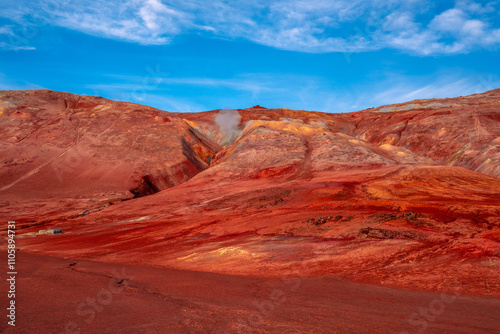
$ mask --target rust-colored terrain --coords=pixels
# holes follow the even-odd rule
[[[171,113],[139,105],[45,90],[0,92],[0,215],[3,221],[16,220],[18,227],[17,244],[30,267],[36,258],[56,266],[57,260],[43,256],[91,261],[174,271],[178,278],[184,272],[193,289],[206,273],[220,274],[212,286],[222,289],[231,276],[242,290],[227,292],[239,300],[273,293],[258,288],[297,276],[305,291],[321,295],[310,282],[315,279],[328,295],[334,291],[327,278],[373,285],[375,308],[384,308],[392,302],[378,297],[382,285],[404,295],[405,288],[433,293],[460,291],[460,295],[487,299],[469,309],[485,314],[484,325],[472,316],[472,323],[435,328],[436,332],[495,332],[500,322],[485,315],[500,312],[500,177],[500,90],[465,97],[415,101],[352,113],[334,114],[258,107],[239,110],[218,110],[201,113]],[[384,328],[418,333],[421,327],[409,325],[405,314],[398,315],[405,320],[364,329],[363,319],[350,313],[352,322],[360,322],[358,327],[324,325],[329,303],[322,298],[315,323],[313,313],[304,327],[297,327],[290,313],[280,322],[274,318],[246,324],[228,319],[246,318],[247,310],[220,317],[220,313],[206,323],[200,318],[211,318],[205,300],[196,306],[205,311],[183,314],[183,321],[164,328],[181,333],[234,331],[318,333],[385,332]],[[40,235],[39,230],[51,228],[63,231],[63,235]],[[69,280],[74,269],[63,265],[59,275]],[[163,331],[149,327],[135,332],[151,333]],[[439,321],[427,319],[427,332]],[[291,304],[300,313],[300,299]],[[262,280],[269,283],[249,283],[246,279]],[[221,318],[219,326],[212,320]]]

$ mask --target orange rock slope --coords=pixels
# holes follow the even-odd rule
[[[278,277],[291,272],[312,276],[337,275],[353,280],[418,289],[437,290],[459,284],[465,293],[500,296],[500,90],[465,97],[416,101],[352,113],[336,114],[256,107],[242,110],[218,110],[202,113],[176,114],[134,104],[110,101],[102,98],[40,90],[36,91],[3,91],[0,95],[0,142],[2,163],[0,167],[0,210],[3,220],[17,220],[20,227],[18,245],[25,252],[119,263],[139,264],[243,275]],[[63,235],[38,235],[38,230],[50,227],[62,230]]]

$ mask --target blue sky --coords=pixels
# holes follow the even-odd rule
[[[24,89],[43,88],[98,96],[150,105],[164,110],[189,112],[225,108],[244,108],[259,104],[266,107],[280,107],[331,112],[345,112],[421,98],[451,97],[481,92],[500,87],[500,1],[354,0],[280,0],[276,1],[246,0],[176,0],[132,0],[128,1],[66,0],[29,1],[23,0],[0,0],[0,89]]]

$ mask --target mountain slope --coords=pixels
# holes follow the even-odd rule
[[[296,111],[285,109],[268,109],[260,107],[238,110],[241,116],[240,131],[250,122],[260,121],[301,122],[308,126],[322,127],[333,133],[341,133],[373,144],[385,150],[394,150],[394,146],[405,149],[416,155],[432,159],[444,165],[462,167],[493,176],[500,176],[500,88],[489,92],[463,97],[447,99],[418,100],[406,103],[380,107],[352,113],[338,114],[328,114],[316,112]],[[228,137],[222,135],[215,119],[219,111],[211,111],[206,113],[177,114],[205,134],[221,144],[226,144]]]
[[[2,167],[2,214],[18,221],[23,228],[19,243],[24,251],[121,263],[131,263],[235,274],[279,277],[291,271],[306,275],[340,275],[356,280],[414,288],[436,290],[452,281],[461,285],[464,292],[499,296],[500,238],[500,186],[498,156],[500,90],[468,97],[414,102],[346,114],[332,114],[257,107],[235,111],[215,111],[193,114],[173,114],[135,105],[87,97],[74,104],[60,102],[55,116],[44,116],[47,100],[63,101],[65,94],[45,91],[3,93],[2,100],[6,121],[2,120],[3,159],[15,159],[14,150],[23,151],[29,159]],[[48,175],[51,158],[72,147],[74,139],[91,157],[76,168],[74,177],[59,186],[52,186],[57,177]],[[55,122],[61,138],[51,137],[51,123],[43,123],[38,140],[9,142],[13,129],[34,128],[28,123],[9,120],[29,107],[40,108],[25,116]],[[73,118],[66,105],[70,105],[81,125],[75,128],[62,126],[64,117]],[[42,226],[64,230],[61,236],[42,236],[35,234]],[[107,184],[120,194],[111,206],[106,195],[101,195],[106,206],[95,193],[106,194]],[[91,102],[110,108],[99,114]],[[36,166],[43,167],[24,178]],[[30,196],[24,195],[29,188],[34,190]],[[94,114],[96,120],[83,122]],[[41,155],[49,147],[50,155]],[[71,193],[74,202],[66,200]],[[118,125],[108,124],[115,119]]]
[[[36,221],[47,209],[38,210],[37,206],[50,207],[51,219],[56,213],[67,216],[102,207],[114,202],[150,194],[181,184],[208,167],[206,157],[215,154],[221,147],[205,138],[176,116],[153,108],[128,103],[116,102],[101,98],[40,90],[36,91],[5,91],[0,93],[0,159],[0,192],[2,196],[1,207],[10,209],[1,213],[20,218],[30,213]],[[11,210],[16,204],[19,210]]]

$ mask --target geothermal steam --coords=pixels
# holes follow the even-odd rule
[[[214,119],[220,131],[223,135],[223,140],[224,144],[228,144],[232,142],[240,132],[240,130],[238,126],[240,122],[241,117],[237,110],[225,109],[221,109]]]

